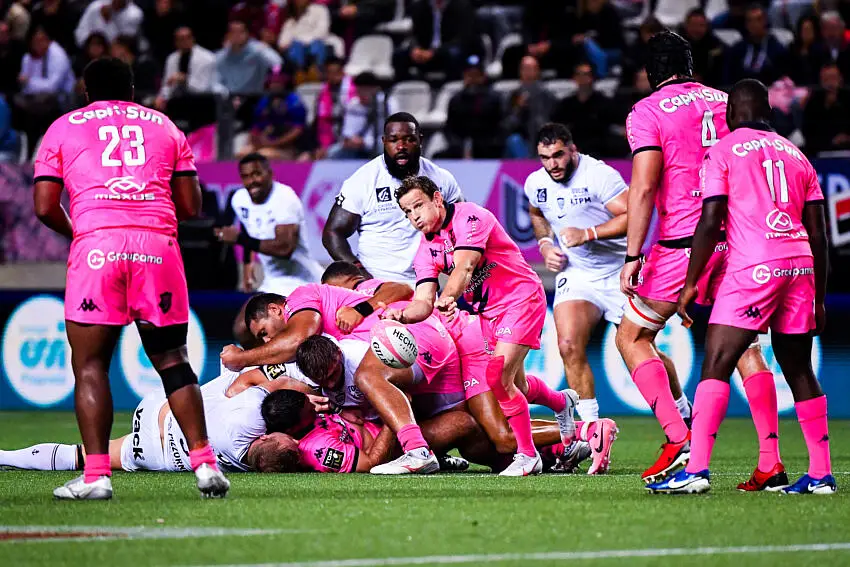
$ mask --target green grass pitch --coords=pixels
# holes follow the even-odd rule
[[[850,437],[847,421],[831,423],[832,455],[840,492],[829,497],[737,493],[735,484],[747,478],[757,459],[755,432],[749,419],[729,419],[721,429],[714,457],[712,493],[702,496],[652,496],[645,494],[638,474],[653,461],[662,434],[652,418],[621,418],[611,474],[603,477],[551,475],[522,479],[505,479],[477,472],[426,477],[382,478],[365,475],[231,475],[232,492],[224,501],[201,501],[189,474],[115,474],[112,502],[58,502],[52,500],[51,489],[73,477],[75,473],[0,472],[0,567],[111,565],[125,567],[227,565],[297,565],[301,567],[347,567],[454,564],[510,566],[577,565],[645,566],[786,565],[850,565]],[[6,413],[0,413],[0,448],[17,448],[41,441],[77,442],[76,424],[71,413]],[[44,539],[9,539],[12,526],[118,529],[130,527],[144,529],[104,540]],[[781,453],[792,478],[805,471],[808,460],[796,420],[781,422]],[[213,535],[201,529],[269,530],[274,533]],[[188,528],[169,539],[140,539],[137,534],[154,534],[178,528]],[[116,416],[115,434],[127,431],[128,415]]]

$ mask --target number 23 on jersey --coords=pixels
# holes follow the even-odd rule
[[[101,156],[101,163],[103,167],[139,166],[144,164],[146,160],[144,144],[144,134],[142,128],[137,125],[123,125],[120,130],[116,125],[105,125],[98,129],[98,140],[108,142]],[[122,139],[128,141],[130,149],[126,150],[122,153],[116,151]]]

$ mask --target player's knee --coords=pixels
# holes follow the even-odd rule
[[[166,396],[171,396],[171,394],[187,386],[196,385],[198,380],[196,375],[188,363],[184,362],[158,371],[161,378]]]
[[[85,383],[89,384],[104,380],[108,380],[108,370],[99,360],[88,360],[74,364],[74,370],[75,378],[78,383]]]
[[[571,339],[560,339],[558,342],[559,352],[562,359],[565,364],[571,366],[581,364],[585,362],[586,358],[584,349],[574,341]]]
[[[636,341],[636,335],[632,334],[626,325],[621,324],[618,328],[615,337],[615,343],[617,348],[621,355],[625,355]]]

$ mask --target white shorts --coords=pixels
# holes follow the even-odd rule
[[[623,315],[626,298],[620,289],[620,279],[618,271],[602,279],[591,281],[576,277],[574,272],[566,270],[557,275],[555,279],[556,286],[553,307],[567,301],[586,301],[593,304],[602,312],[604,319],[617,325],[621,322]]]
[[[274,293],[280,295],[287,296],[299,287],[311,283],[315,283],[292,277],[264,277],[257,291],[264,293]]]
[[[162,471],[167,470],[164,455],[158,420],[160,410],[167,401],[163,392],[156,391],[149,394],[143,398],[133,413],[131,421],[131,433],[124,439],[121,449],[121,464],[123,470],[131,472],[143,470],[148,471]]]
[[[165,470],[173,472],[188,472],[192,471],[189,453],[188,443],[173,413],[170,410],[166,415],[163,422],[163,455]]]

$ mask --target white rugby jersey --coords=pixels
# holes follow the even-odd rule
[[[382,155],[365,164],[344,182],[336,200],[337,204],[345,210],[361,217],[357,257],[373,277],[389,281],[415,282],[416,278],[413,266],[413,261],[420,242],[420,234],[412,225],[401,210],[394,196],[394,192],[400,186],[401,180],[390,175]],[[436,184],[447,202],[462,201],[462,193],[453,174],[422,157],[418,174],[426,176]]]
[[[583,229],[602,224],[614,218],[605,205],[628,188],[621,176],[615,169],[601,161],[584,154],[579,154],[579,165],[567,183],[555,182],[542,167],[528,176],[523,189],[532,206],[539,208],[551,226],[560,244],[560,231],[567,227]],[[576,247],[559,246],[569,260],[565,272],[572,278],[593,281],[605,278],[621,270],[626,252],[626,236],[617,239],[595,240]]]
[[[292,188],[275,181],[266,202],[259,204],[253,202],[247,189],[243,188],[235,192],[231,200],[231,206],[235,214],[250,237],[262,240],[275,239],[275,225],[299,224],[298,242],[290,258],[278,258],[257,252],[257,256],[262,265],[265,278],[261,287],[262,291],[273,291],[275,280],[299,280],[304,283],[319,282],[323,268],[312,258],[307,240],[307,227],[302,203]]]
[[[336,342],[343,353],[344,363],[344,378],[340,389],[333,391],[323,389],[322,394],[329,399],[334,406],[344,409],[356,409],[361,411],[364,419],[369,420],[377,420],[379,416],[360,389],[355,384],[355,373],[370,347],[369,343],[355,339],[344,339]]]

